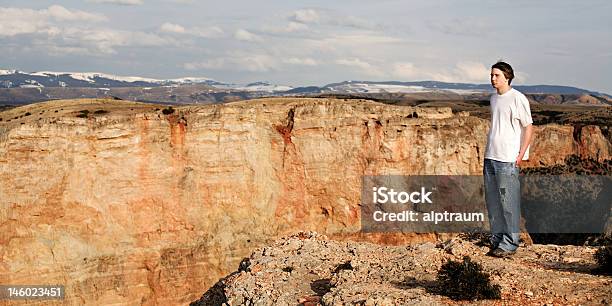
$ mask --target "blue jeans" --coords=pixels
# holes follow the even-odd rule
[[[507,251],[514,251],[519,247],[520,199],[520,193],[519,170],[514,162],[502,162],[489,159],[485,159],[483,171],[485,190],[485,198],[491,231],[491,243],[494,249],[498,247]]]

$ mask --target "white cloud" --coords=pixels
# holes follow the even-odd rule
[[[118,53],[117,48],[120,47],[139,46],[150,47],[158,47],[172,45],[179,45],[179,42],[167,37],[162,37],[156,34],[143,32],[122,31],[110,29],[92,29],[66,28],[54,39],[50,39],[45,42],[49,47],[54,46],[58,49],[74,50],[79,51],[86,49],[92,55],[110,55]]]
[[[95,14],[77,10],[70,10],[58,5],[53,5],[45,9],[37,10],[17,8],[8,8],[0,7],[0,36],[12,36],[24,34],[44,34],[53,36],[59,34],[60,30],[54,23],[58,21],[84,21],[95,22],[107,20],[105,16],[99,14]]]
[[[266,54],[255,54],[240,52],[235,52],[226,57],[214,58],[199,62],[184,63],[183,67],[188,70],[198,70],[203,69],[222,70],[244,71],[253,72],[267,72],[280,69],[279,63],[277,58]]]
[[[262,41],[262,39],[260,36],[243,29],[238,29],[234,34],[234,38],[241,41],[258,42]]]
[[[48,16],[44,17],[40,12],[28,9],[6,8],[0,8],[0,36],[13,36],[23,34],[27,34],[40,32],[44,32],[47,27],[48,29]]]
[[[468,80],[471,82],[486,83],[489,77],[490,69],[482,63],[472,62],[461,62],[456,64],[454,71],[457,75]]]
[[[316,10],[312,9],[300,9],[302,10],[297,10],[292,13],[289,19],[300,23],[314,23],[318,22],[320,18],[319,14]]]
[[[209,27],[205,28],[196,27],[192,28],[186,28],[178,24],[166,22],[167,23],[162,24],[159,29],[161,32],[175,34],[185,34],[208,38],[217,38],[223,36],[224,32],[220,27],[214,26]]]
[[[136,5],[141,5],[144,3],[143,0],[88,0],[88,2],[99,3],[103,3],[116,4],[129,6]]]
[[[176,24],[166,22],[160,26],[160,31],[168,33],[178,33],[182,34],[186,32],[185,28],[183,26]]]
[[[95,22],[99,21],[103,21],[107,19],[105,16],[101,15],[78,10],[70,10],[63,7],[59,5],[53,5],[44,10],[38,11],[43,15],[47,15],[59,21],[91,21]]]
[[[392,71],[394,77],[398,77],[406,81],[434,80],[438,81],[447,82],[454,82],[458,81],[451,75],[447,72],[429,69],[417,66],[413,63],[409,62],[402,62],[393,64]]]
[[[428,80],[432,80],[446,82],[477,83],[487,83],[490,71],[484,64],[470,61],[466,61],[464,62],[460,62],[450,69],[446,68],[431,68],[419,67],[410,62],[402,62],[394,63],[391,70],[393,77],[397,77],[407,81]]]
[[[308,25],[301,23],[292,21],[284,25],[274,26],[263,26],[261,30],[261,31],[265,33],[278,34],[286,33],[301,32],[307,31],[309,29]]]
[[[225,57],[214,58],[198,62],[191,62],[183,64],[183,68],[187,70],[199,70],[203,69],[218,70],[244,71],[253,72],[265,72],[282,70],[281,69],[283,65],[306,66],[315,66],[320,65],[318,61],[312,58],[306,57],[291,57],[279,59],[278,57],[266,54],[256,54],[241,52],[234,52]]]
[[[44,30],[44,34],[48,35],[50,37],[56,37],[62,34],[62,29],[56,26],[50,26],[45,29]]]
[[[78,10],[70,10],[58,5],[53,5],[45,9],[38,10],[18,8],[8,8],[0,7],[0,36],[12,36],[24,34],[37,34],[58,35],[59,28],[54,23],[58,21],[80,21],[97,22],[107,20],[105,16]]]
[[[77,10],[73,10],[57,5],[52,5],[45,9],[38,10],[17,8],[0,8],[0,37],[5,36],[9,37],[28,34],[35,35],[27,40],[27,44],[44,50],[52,55],[79,54],[102,55],[117,54],[117,47],[138,46],[156,46],[181,45],[170,37],[163,37],[156,34],[138,31],[124,31],[112,29],[98,28],[92,28],[90,22],[100,22],[108,19],[103,15]],[[167,24],[163,28],[168,31],[179,31],[180,29],[177,25]]]
[[[412,80],[417,78],[420,77],[420,71],[416,68],[414,64],[409,62],[401,62],[399,63],[395,63],[393,66],[392,72],[395,77],[399,77],[403,79],[405,79]]]
[[[515,77],[512,81],[512,84],[525,84],[528,78],[529,78],[529,74],[525,72],[515,72]]]
[[[368,69],[372,67],[372,65],[357,58],[353,58],[351,59],[339,59],[335,61],[337,64],[356,67],[363,69]]]
[[[288,22],[290,23],[286,26],[285,31],[288,32],[303,31],[308,29],[308,26],[305,24],[297,22]]]
[[[318,62],[315,60],[311,58],[304,58],[290,57],[292,58],[287,58],[283,59],[283,63],[294,65],[309,66],[317,66]]]
[[[384,74],[380,68],[358,58],[350,58],[346,59],[339,59],[335,61],[336,64],[341,65],[352,67],[357,69],[363,73],[371,76],[380,77],[384,75]]]
[[[233,64],[235,64],[239,67],[241,67],[245,70],[253,72],[265,72],[277,69],[277,64],[275,58],[268,55],[249,54],[244,56],[233,58]]]
[[[216,26],[210,26],[212,27],[201,28],[197,27],[188,30],[190,31],[188,32],[196,36],[210,38],[215,38],[220,37],[224,35],[224,32],[220,27]]]
[[[359,61],[367,63],[372,65],[376,64],[375,69],[368,70],[371,76],[379,76],[383,75],[382,70],[378,67],[386,66],[396,58],[406,52],[404,48],[410,48],[405,40],[398,38],[375,33],[370,31],[350,31],[349,33],[343,34],[333,34],[328,37],[321,37],[314,35],[308,35],[316,33],[308,33],[303,36],[297,37],[292,37],[291,43],[275,45],[273,49],[279,52],[286,57],[311,57],[315,59],[319,62],[332,63],[339,59],[344,66],[350,66],[347,64],[352,63],[354,68],[358,65]],[[269,40],[275,44],[278,40],[285,41],[285,38],[277,39],[274,37]],[[362,62],[361,66],[364,67]]]

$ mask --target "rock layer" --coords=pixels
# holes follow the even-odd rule
[[[59,117],[22,118],[0,126],[0,284],[60,283],[66,286],[67,304],[182,304],[193,301],[255,248],[296,230],[315,230],[332,235],[369,240],[358,233],[361,179],[363,175],[403,174],[480,174],[488,122],[465,113],[453,114],[449,108],[426,108],[394,106],[359,100],[309,99],[282,98],[195,107],[181,107],[168,116],[152,109],[128,111],[134,105],[121,101],[88,102],[114,110],[106,115],[84,118],[64,113]],[[571,154],[606,160],[610,158],[610,143],[596,127],[583,127],[578,134],[573,127],[547,125],[537,129],[529,165],[546,166],[558,163]],[[51,113],[60,108],[79,110],[80,104],[56,101],[26,107]],[[373,235],[373,240],[398,244],[413,240],[415,235],[396,235],[391,240]]]

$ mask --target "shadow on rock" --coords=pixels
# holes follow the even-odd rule
[[[602,274],[600,270],[597,265],[581,263],[574,263],[552,262],[546,262],[542,264],[546,269],[559,271],[576,273],[589,274]]]
[[[195,301],[190,303],[190,306],[221,306],[227,303],[227,297],[225,293],[225,287],[226,289],[225,281],[232,276],[241,272],[249,272],[251,264],[249,258],[243,258],[239,265],[238,271],[232,273],[225,277],[221,279],[205,292],[199,299]]]
[[[190,303],[190,306],[221,306],[227,303],[227,298],[225,294],[225,284],[223,283],[224,279],[221,279],[214,285],[202,295],[202,297],[198,300]]]
[[[438,287],[439,286],[438,282],[429,280],[420,280],[413,277],[405,277],[403,281],[399,282],[391,282],[396,288],[406,290],[406,289],[423,288],[429,293],[439,295],[440,291]]]
[[[331,280],[328,278],[324,279],[321,279],[314,281],[310,284],[311,290],[317,294],[317,295],[322,296],[331,291],[331,287],[332,289]]]

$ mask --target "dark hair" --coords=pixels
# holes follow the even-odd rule
[[[496,62],[491,68],[496,68],[502,71],[504,75],[508,81],[508,85],[510,85],[513,78],[514,78],[514,74],[513,69],[508,63],[501,61]]]

